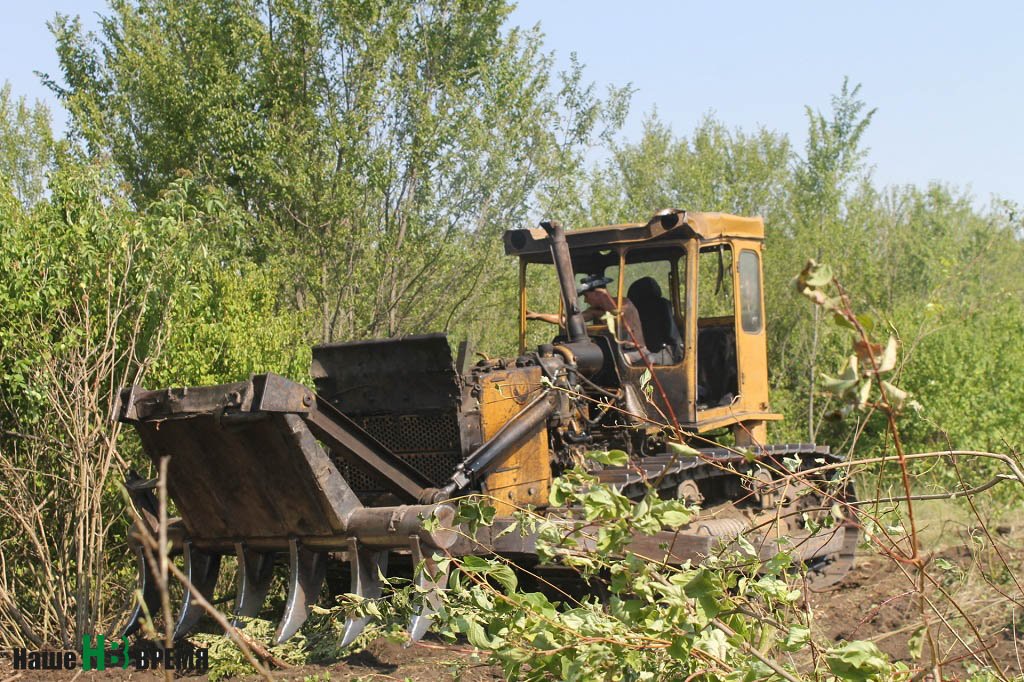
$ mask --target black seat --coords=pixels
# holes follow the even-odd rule
[[[737,361],[736,354],[735,331],[730,324],[702,327],[698,334],[697,354],[698,386],[698,409],[729,404],[738,391]]]
[[[673,364],[682,358],[682,339],[675,322],[672,306],[670,301],[663,297],[660,287],[655,279],[648,276],[637,280],[628,289],[627,296],[637,309],[641,322],[644,337],[648,351],[654,355],[667,348],[671,361],[656,362],[655,364]]]

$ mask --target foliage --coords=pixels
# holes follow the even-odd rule
[[[1024,237],[1019,208],[998,200],[986,208],[949,186],[877,188],[862,143],[875,113],[845,80],[827,112],[808,111],[807,144],[799,151],[787,136],[767,129],[744,132],[708,116],[682,138],[652,112],[638,141],[611,141],[628,104],[628,87],[599,96],[577,62],[557,79],[539,33],[506,26],[510,5],[498,0],[195,2],[113,0],[97,35],[87,35],[77,20],[61,16],[53,23],[62,73],[48,81],[70,112],[71,138],[55,143],[46,110],[0,88],[0,594],[0,645],[69,645],[84,632],[113,628],[130,589],[119,470],[147,466],[108,417],[123,384],[190,385],[235,380],[263,370],[306,378],[310,343],[443,330],[475,338],[480,349],[508,354],[515,342],[515,268],[501,256],[500,232],[545,214],[575,225],[643,219],[664,206],[763,215],[769,225],[765,269],[773,407],[788,417],[772,434],[777,442],[829,442],[836,450],[888,457],[899,441],[906,450],[981,447],[1019,453],[1024,445],[1024,283]],[[763,678],[807,674],[854,680],[904,675],[869,643],[819,643],[786,552],[759,564],[741,550],[700,567],[641,560],[627,551],[630,538],[686,524],[695,510],[650,495],[635,503],[576,469],[555,482],[554,502],[579,506],[581,516],[567,525],[524,513],[513,531],[538,532],[545,559],[577,570],[602,597],[545,596],[496,558],[444,558],[456,576],[439,619],[446,638],[463,637],[493,655],[509,677],[579,679]],[[402,583],[389,603],[344,604],[322,615],[275,656],[297,661],[336,657],[338,614],[360,609],[397,620],[424,596]],[[966,467],[940,465],[905,461],[903,498],[930,486],[948,493],[992,477],[1003,460],[975,459]],[[866,518],[873,539],[918,579],[949,580],[949,571],[887,541],[887,533],[914,532],[909,503]],[[494,509],[467,502],[459,515],[471,527],[492,523]],[[792,295],[788,280],[810,257],[833,265],[805,269],[797,283],[818,306]],[[556,292],[530,271],[531,301],[556,305]],[[235,651],[220,647],[216,676],[241,673]],[[923,659],[933,629],[924,611],[913,658]],[[585,154],[595,144],[608,144],[608,159],[588,168]],[[1021,490],[1006,486],[998,502],[1020,501]],[[597,454],[605,464],[621,464],[623,452]],[[254,621],[251,634],[263,638],[269,626]],[[887,472],[875,487],[886,490],[896,478]],[[946,598],[914,584],[915,595]],[[853,293],[835,296],[835,279]]]
[[[0,505],[0,530],[7,540],[0,548],[0,599],[13,624],[3,628],[5,643],[73,642],[118,618],[130,577],[124,543],[123,500],[118,491],[119,472],[145,466],[133,461],[134,443],[120,445],[120,424],[109,420],[118,388],[148,380],[167,382],[223,381],[243,371],[297,371],[303,355],[289,320],[259,298],[261,280],[230,269],[230,262],[215,259],[207,245],[217,243],[219,233],[241,216],[184,175],[141,212],[120,189],[109,164],[66,161],[51,175],[48,200],[27,209],[8,192],[0,200],[0,387]],[[227,289],[230,299],[215,299]],[[254,351],[253,338],[263,343]]]
[[[836,324],[853,332],[852,353],[847,359],[837,377],[821,374],[822,388],[841,404],[836,411],[829,414],[830,418],[842,419],[850,415],[854,409],[863,410],[878,409],[890,416],[900,415],[907,407],[921,411],[921,405],[910,398],[909,394],[889,381],[899,361],[899,342],[896,334],[890,334],[885,345],[874,342],[871,332],[876,326],[871,316],[857,314],[851,309],[848,294],[836,280],[830,267],[811,260],[793,282],[797,291],[828,312]],[[833,288],[838,291],[833,296]]]
[[[439,633],[446,641],[464,640],[489,655],[509,680],[620,680],[683,679],[694,674],[708,680],[774,678],[803,679],[805,665],[827,667],[838,680],[890,680],[906,675],[906,666],[892,663],[868,641],[811,647],[813,620],[800,607],[799,571],[785,551],[765,562],[757,561],[755,549],[743,539],[737,548],[720,547],[717,555],[700,566],[671,564],[629,552],[633,538],[685,526],[696,512],[677,501],[661,500],[652,492],[636,503],[579,469],[555,481],[551,504],[578,506],[583,511],[578,521],[559,521],[529,512],[518,513],[517,525],[503,531],[538,533],[542,564],[572,566],[600,597],[534,589],[543,579],[514,568],[501,558],[435,556],[438,570],[452,573],[436,620]],[[381,599],[352,602],[344,598],[339,606],[318,611],[296,639],[269,651],[278,658],[295,663],[331,660],[342,653],[329,645],[340,640],[339,626],[345,615],[372,615],[377,621],[406,622],[428,595],[405,581],[391,581],[392,592]],[[223,636],[201,635],[198,639],[211,647],[211,675],[219,678],[251,671]],[[480,527],[492,524],[495,510],[486,499],[464,499],[459,506],[459,518],[477,520]],[[246,634],[264,642],[272,636],[271,624],[257,620],[246,626]],[[820,661],[808,659],[809,648]]]
[[[24,97],[14,98],[10,84],[5,82],[0,88],[0,185],[11,192],[14,198],[25,207],[30,207],[44,197],[46,184],[45,175],[51,164],[54,151],[54,142],[50,122],[50,114],[46,106],[38,101],[31,108]]]
[[[491,293],[512,271],[499,252],[501,230],[525,221],[534,193],[553,189],[569,177],[605,120],[617,126],[625,108],[625,93],[613,90],[604,104],[575,68],[556,86],[537,32],[501,28],[510,8],[500,0],[405,0],[401,2],[253,2],[189,3],[149,0],[114,3],[98,37],[85,35],[77,21],[61,17],[54,25],[66,85],[52,84],[70,109],[76,133],[93,149],[109,152],[142,203],[153,199],[183,169],[226,192],[255,219],[246,246],[258,262],[275,257],[284,300],[316,325],[318,341],[399,335],[429,328],[479,333],[506,316],[486,313]]]
[[[342,636],[341,627],[344,621],[337,619],[332,611],[320,610],[296,635],[282,644],[268,647],[267,652],[277,660],[290,665],[302,665],[337,660],[343,652],[338,646]],[[198,634],[190,638],[196,645],[208,647],[209,663],[208,675],[211,681],[251,674],[255,672],[240,651],[230,639],[222,635]],[[261,619],[243,619],[245,636],[255,641],[270,642],[274,637],[276,625],[270,621]]]

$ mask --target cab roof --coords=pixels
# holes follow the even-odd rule
[[[659,212],[646,223],[632,223],[567,230],[565,236],[574,261],[585,254],[620,245],[637,245],[646,242],[655,242],[669,246],[674,242],[681,242],[695,237],[702,241],[709,241],[725,237],[732,237],[760,240],[764,240],[764,223],[761,217],[746,217],[723,213],[692,212],[674,209]],[[506,255],[518,256],[528,262],[551,263],[551,255],[545,229],[537,228],[507,230],[503,236]]]

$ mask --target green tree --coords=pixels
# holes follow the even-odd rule
[[[9,188],[14,198],[28,208],[43,198],[46,188],[46,174],[51,165],[54,148],[54,142],[50,122],[50,112],[40,101],[30,106],[25,97],[14,98],[10,84],[6,82],[0,87],[0,183]]]
[[[150,202],[181,168],[227,191],[256,218],[245,245],[255,261],[273,260],[280,269],[279,296],[299,311],[313,311],[319,341],[390,335],[458,326],[457,320],[486,312],[493,283],[508,276],[509,266],[499,262],[498,236],[503,229],[525,222],[534,195],[561,182],[608,117],[620,121],[625,94],[614,90],[606,107],[581,80],[579,68],[567,74],[560,87],[553,83],[551,58],[541,51],[540,33],[502,27],[510,7],[499,0],[405,0],[398,2],[245,1],[202,3],[114,1],[98,37],[85,35],[77,21],[60,17],[54,24],[65,84],[50,83],[71,111],[73,131],[93,149],[108,151],[131,183],[139,203]]]
[[[8,186],[0,186],[0,535],[7,539],[0,548],[0,642],[3,646],[57,644],[69,649],[85,633],[107,630],[121,615],[131,577],[124,545],[124,500],[117,489],[121,476],[129,466],[146,471],[133,440],[122,442],[120,425],[109,420],[118,390],[123,386],[216,383],[268,369],[300,376],[308,365],[308,352],[299,341],[302,325],[275,307],[263,270],[254,270],[249,260],[226,260],[218,243],[246,227],[248,217],[228,204],[215,189],[200,187],[187,174],[177,179],[141,212],[131,203],[113,167],[102,162],[80,163],[65,155],[52,173],[48,196],[27,210]]]
[[[786,137],[763,128],[752,134],[730,129],[712,117],[705,117],[688,137],[676,137],[669,126],[654,113],[645,120],[640,141],[620,143],[613,148],[611,158],[593,168],[575,206],[564,208],[578,225],[610,223],[645,219],[660,209],[669,207],[765,216],[782,222],[787,208],[790,144]]]
[[[787,223],[774,226],[772,237],[775,246],[770,265],[766,258],[766,302],[770,310],[768,333],[777,388],[790,393],[783,398],[802,405],[799,421],[806,424],[808,438],[815,441],[821,423],[822,407],[816,404],[814,394],[818,379],[817,369],[822,353],[839,352],[840,336],[822,321],[819,310],[790,304],[782,298],[791,295],[786,283],[808,257],[835,264],[843,281],[849,270],[863,274],[869,263],[875,216],[863,207],[874,205],[869,169],[865,166],[868,151],[861,143],[875,113],[860,97],[860,85],[852,86],[845,78],[839,92],[831,99],[831,110],[828,114],[806,107],[807,137],[803,156],[795,158],[790,174],[791,198]]]

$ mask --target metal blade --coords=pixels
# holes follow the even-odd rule
[[[159,610],[160,600],[156,577],[152,572],[141,545],[137,542],[132,540],[132,533],[129,531],[129,543],[137,559],[137,590],[142,596],[141,604],[136,598],[136,604],[122,632],[122,636],[126,637],[135,633],[141,626],[142,619],[148,611],[151,617]]]
[[[431,555],[424,554],[419,537],[414,535],[410,537],[410,546],[414,571],[414,581],[417,586],[427,591],[424,597],[424,603],[417,614],[411,619],[409,629],[409,640],[405,646],[409,646],[422,638],[430,626],[433,616],[441,607],[442,603],[440,593],[447,586],[448,574],[447,569],[442,573]]]
[[[260,552],[248,549],[243,543],[236,543],[235,548],[237,559],[237,589],[232,626],[241,627],[240,618],[253,618],[257,616],[271,586],[275,556],[273,552]]]
[[[382,592],[382,582],[380,576],[387,571],[388,551],[371,551],[361,546],[355,537],[349,539],[349,558],[351,566],[351,593],[366,599],[375,599],[380,597]],[[371,616],[349,617],[344,628],[341,647],[346,647],[352,643],[371,620]]]
[[[275,645],[283,643],[296,633],[309,616],[312,605],[317,599],[325,578],[327,554],[306,549],[295,539],[290,539],[289,544],[289,587],[284,616],[278,627],[275,639]]]
[[[221,558],[219,554],[212,554],[194,549],[191,542],[186,540],[183,546],[184,572],[193,588],[207,600],[212,600],[219,571]],[[176,642],[186,635],[195,627],[203,613],[203,609],[194,602],[193,589],[186,589],[177,622],[174,629],[173,638]]]

